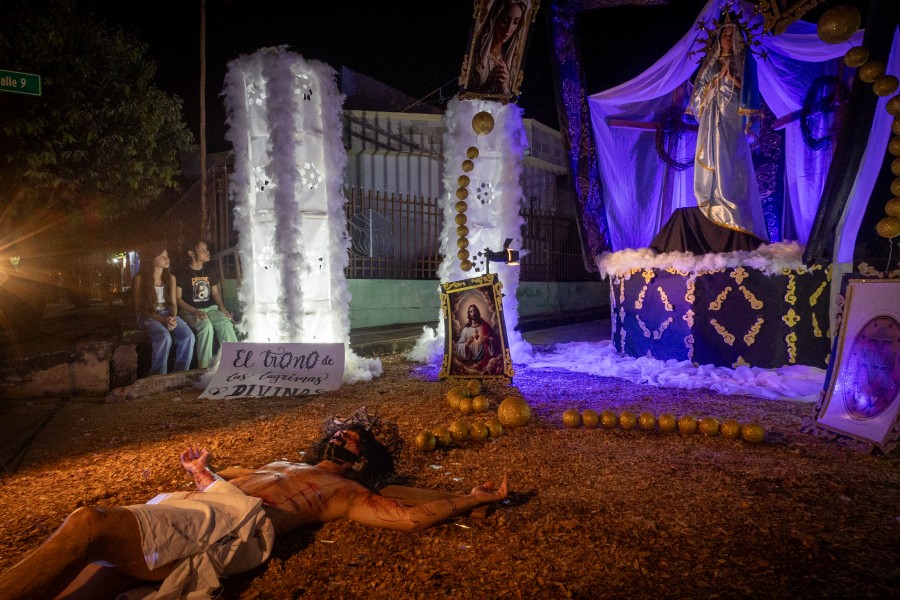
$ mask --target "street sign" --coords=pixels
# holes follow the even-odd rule
[[[40,75],[13,71],[0,70],[0,92],[10,92],[41,96],[41,79]]]

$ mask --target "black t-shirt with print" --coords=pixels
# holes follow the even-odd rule
[[[176,285],[182,289],[182,299],[190,305],[196,308],[207,308],[215,305],[211,292],[213,286],[219,284],[219,278],[216,270],[205,266],[199,270],[194,270],[187,264],[175,269],[174,274],[176,281]]]

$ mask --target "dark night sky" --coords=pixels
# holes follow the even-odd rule
[[[419,99],[442,87],[444,98],[454,95],[472,25],[473,0],[446,0],[442,2],[388,0],[207,0],[207,112],[208,150],[215,153],[229,148],[224,139],[225,114],[221,93],[228,62],[264,47],[284,45],[308,59],[321,61],[338,70],[343,66],[374,78]],[[607,8],[584,12],[579,18],[578,30],[589,93],[594,93],[631,79],[650,66],[690,29],[706,0],[673,0],[668,6]],[[199,0],[158,0],[152,3],[133,3],[120,0],[83,0],[84,7],[96,6],[97,14],[108,22],[135,32],[149,45],[151,58],[158,61],[157,86],[184,99],[185,116],[196,137],[199,123]],[[518,102],[527,117],[558,128],[557,114],[545,13],[550,0],[543,0],[532,28],[525,58],[522,94]],[[847,0],[828,0],[816,13]]]

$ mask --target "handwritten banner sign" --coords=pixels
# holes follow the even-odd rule
[[[222,344],[221,355],[217,371],[212,377],[201,398],[271,397],[279,396],[307,396],[338,389],[343,378],[345,348],[343,344],[274,343],[241,343],[227,342]]]

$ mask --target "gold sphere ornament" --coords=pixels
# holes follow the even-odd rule
[[[900,94],[892,98],[887,102],[886,107],[886,111],[891,115],[895,117],[900,116]]]
[[[457,242],[457,247],[460,249],[465,249],[468,247],[469,243],[468,239],[465,237],[460,237]]]
[[[458,181],[457,182],[459,187],[464,188],[468,187],[470,183],[470,179],[467,175],[462,175],[458,177]]]
[[[503,426],[497,418],[487,419],[486,424],[488,428],[490,437],[492,438],[496,438],[501,436],[503,432]]]
[[[471,172],[474,167],[474,163],[470,160],[467,159],[462,162],[461,167],[464,172]]]
[[[660,415],[658,419],[658,425],[661,431],[668,433],[674,432],[677,427],[677,420],[674,415],[667,413]]]
[[[888,216],[881,219],[876,226],[876,231],[881,238],[892,239],[900,235],[900,217]]]
[[[895,197],[888,201],[885,206],[885,212],[888,216],[895,217],[900,217],[900,197]]]
[[[462,249],[457,252],[457,256],[460,261],[466,260],[469,258],[469,254],[468,250],[464,249]]]
[[[471,146],[467,149],[466,154],[469,159],[474,159],[478,157],[479,155],[479,150],[476,146]]]
[[[600,415],[595,411],[591,409],[585,409],[581,415],[582,422],[585,427],[589,429],[593,429],[597,427],[599,423],[600,419]]]
[[[641,429],[645,431],[649,431],[655,429],[657,420],[654,414],[649,412],[641,412],[638,418],[638,424]]]
[[[818,36],[824,43],[835,44],[845,42],[850,39],[860,26],[861,20],[861,15],[858,9],[850,5],[838,5],[824,12],[818,21],[817,32]]]
[[[844,58],[844,62],[848,67],[857,68],[865,64],[868,59],[870,54],[868,49],[862,46],[855,46],[846,52]]]
[[[459,412],[463,415],[467,415],[474,412],[473,405],[473,398],[469,397],[460,398],[458,408]]]
[[[466,390],[460,387],[456,387],[447,392],[446,397],[450,406],[454,410],[458,410],[459,406],[460,400],[468,395]]]
[[[873,91],[878,97],[888,96],[897,91],[898,87],[900,87],[900,81],[896,76],[890,75],[883,75],[875,80],[873,84]]]
[[[459,213],[463,213],[467,211],[468,206],[466,202],[462,200],[458,200],[455,205],[455,210]]]
[[[467,226],[463,225],[459,225],[456,230],[456,232],[459,238],[464,238],[468,236],[469,230]]]
[[[473,267],[473,265],[471,261],[467,259],[460,262],[460,269],[465,272],[466,272],[470,271]]]
[[[861,66],[858,72],[859,78],[866,83],[872,83],[885,74],[885,64],[881,61],[875,60],[871,60],[866,62],[863,66]]]
[[[698,426],[698,421],[693,415],[684,415],[678,419],[678,429],[680,433],[687,435],[696,433]]]
[[[489,429],[485,423],[480,421],[475,421],[469,425],[469,438],[474,441],[485,441],[489,436]]]
[[[900,177],[893,179],[890,189],[891,189],[891,193],[895,196],[900,196]]]
[[[562,421],[565,427],[572,429],[580,427],[581,423],[581,414],[578,410],[573,408],[565,411],[562,415]]]
[[[473,398],[481,394],[483,387],[481,380],[477,379],[471,379],[466,382],[465,386],[468,391]]]
[[[472,407],[474,412],[479,413],[483,413],[489,410],[490,406],[490,401],[488,397],[481,395],[476,395],[472,400]]]
[[[618,416],[612,411],[606,410],[601,412],[600,416],[601,422],[602,427],[608,429],[615,428],[618,422]]]
[[[729,419],[722,423],[719,430],[722,437],[733,440],[739,438],[741,434],[741,426],[739,422],[733,419]]]
[[[701,434],[710,437],[718,435],[720,427],[718,420],[710,416],[699,419],[698,428]]]
[[[415,445],[417,449],[426,452],[431,452],[437,447],[437,439],[431,431],[426,431],[419,432],[415,439]]]
[[[447,447],[452,443],[453,439],[451,434],[449,430],[446,426],[440,426],[435,428],[432,432],[436,439],[437,447]]]
[[[467,222],[467,216],[463,213],[459,213],[455,215],[454,219],[457,225],[465,225]]]
[[[487,135],[494,129],[494,119],[490,112],[484,111],[474,114],[472,121],[472,128],[477,135]]]
[[[500,404],[497,411],[499,420],[504,427],[518,427],[526,425],[529,421],[531,416],[531,412],[530,407],[524,399],[513,396],[508,396]]]
[[[469,425],[465,420],[459,419],[451,423],[448,428],[454,442],[461,442],[467,440],[469,436]]]
[[[622,429],[629,430],[634,429],[637,425],[637,416],[633,412],[627,411],[623,411],[619,416],[619,424]]]
[[[891,130],[894,135],[900,135],[900,117],[894,117],[891,126]],[[898,173],[893,173],[896,175]]]
[[[749,423],[742,426],[741,431],[741,437],[746,441],[752,443],[758,443],[763,441],[765,436],[765,430],[759,423]]]
[[[456,196],[460,202],[461,201],[466,200],[468,196],[468,191],[465,187],[461,187],[456,190]]]
[[[900,156],[900,136],[895,136],[890,139],[888,146],[889,153],[895,156]]]

